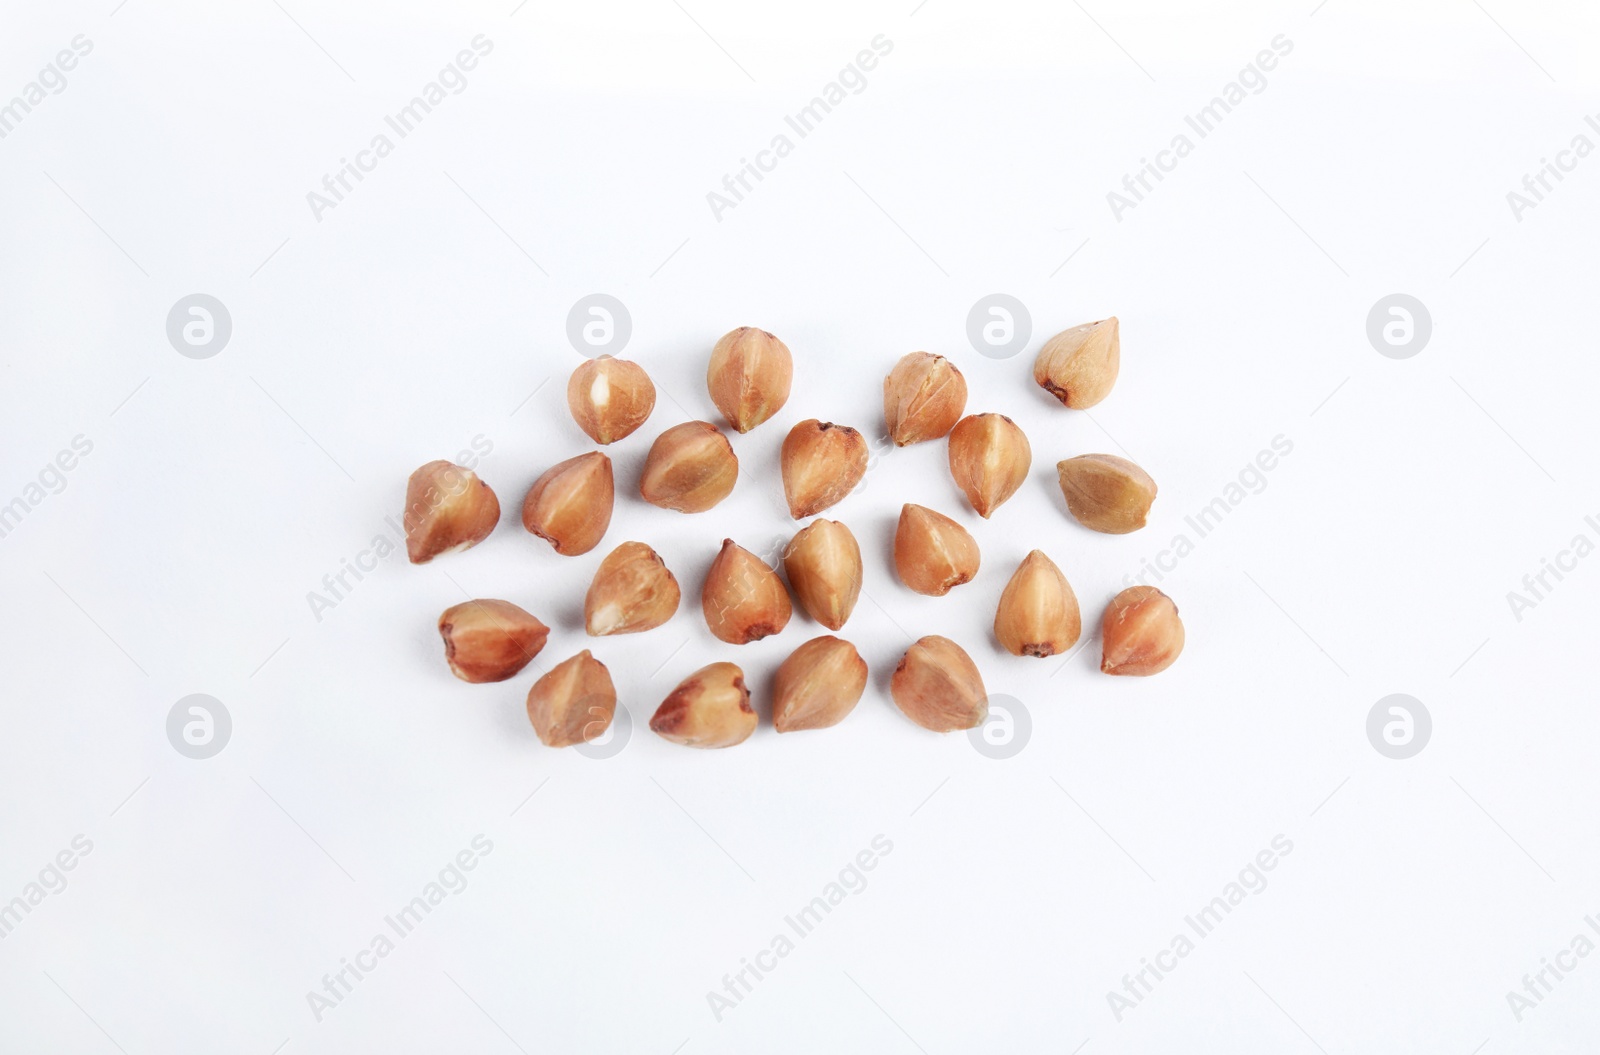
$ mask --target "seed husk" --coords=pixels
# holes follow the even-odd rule
[[[527,712],[531,723],[541,742],[550,747],[565,747],[588,742],[604,734],[612,722],[617,702],[616,692],[607,667],[585,650],[554,667],[534,683],[527,696]]]
[[[569,409],[578,426],[597,443],[606,445],[626,437],[640,427],[653,411],[656,399],[655,387],[644,369],[636,363],[603,355],[579,365],[569,378],[567,397]]]
[[[1086,409],[1099,403],[1109,394],[1117,378],[1120,362],[1119,320],[1114,317],[1077,326],[1059,333],[1046,342],[1036,358],[1034,376],[1037,383],[1065,406],[1074,409]]]
[[[647,456],[640,483],[640,495],[653,505],[686,513],[702,512],[711,509],[730,494],[738,478],[738,461],[727,438],[712,423],[692,421],[669,428],[656,439]]]
[[[733,663],[717,662],[700,669],[680,683],[658,708],[650,722],[651,730],[671,742],[699,748],[722,748],[736,745],[747,739],[755,730],[758,719],[749,701],[750,694],[741,669]]]
[[[609,526],[614,502],[614,482],[611,460],[603,452],[591,452],[559,463],[541,475],[528,492],[522,510],[523,525],[528,531],[548,541],[560,555],[573,556],[588,552],[599,543]]]
[[[739,327],[720,338],[713,349],[707,371],[707,385],[712,400],[732,427],[742,435],[761,424],[783,407],[790,393],[793,366],[790,351],[782,341],[769,332],[754,327]]]
[[[967,396],[967,385],[962,374],[948,358],[920,351],[901,357],[884,381],[884,408],[886,424],[891,438],[898,447],[939,438],[948,434],[964,412]]]
[[[1154,480],[1141,468],[1128,460],[1108,454],[1088,454],[1058,462],[1058,480],[1070,512],[1085,527],[1104,533],[1123,534],[1142,528],[1158,491]]]
[[[409,562],[416,564],[427,563],[440,554],[462,551],[479,543],[491,533],[499,521],[500,507],[496,494],[471,470],[444,460],[436,460],[419,467],[408,479],[403,525]]]
[[[836,637],[824,635],[807,642],[794,651],[779,667],[774,680],[772,716],[775,728],[780,733],[825,728],[838,724],[854,709],[863,694],[868,678],[867,665],[852,644]]]
[[[865,477],[868,458],[867,443],[857,430],[812,418],[796,424],[782,443],[780,464],[784,488],[791,515],[796,520],[811,516],[834,505],[848,495]]]
[[[1008,416],[992,413],[967,416],[955,425],[949,436],[948,455],[952,476],[976,512],[987,519],[995,509],[1016,493],[1025,480],[1031,465],[1031,447],[1023,431]]]
[[[1042,551],[1035,549],[1025,557],[1003,591],[997,609],[994,625],[996,638],[1007,651],[1016,656],[1045,657],[1065,653],[1077,642],[1081,633],[1081,618],[1077,598],[1069,583],[1058,567]]]
[[[476,599],[453,606],[442,613],[438,621],[438,629],[444,644],[447,663],[457,678],[470,683],[484,683],[504,681],[520,672],[546,644],[549,627],[515,604],[498,599]]]
[[[976,541],[963,527],[949,517],[922,506],[908,503],[904,505],[897,527],[893,549],[896,571],[902,582],[916,592],[931,596],[943,596],[956,586],[971,581],[979,569],[980,555]]]
[[[988,711],[987,694],[977,667],[961,647],[947,638],[935,635],[920,638],[905,654],[891,677],[891,695],[899,709],[916,724],[937,732],[946,732],[977,727],[985,721]]]
[[[602,561],[587,592],[584,605],[586,631],[591,637],[642,632],[664,624],[677,610],[681,596],[679,584],[656,552],[645,543],[623,542]]]
[[[744,644],[778,633],[787,625],[792,613],[791,601],[781,579],[764,561],[726,538],[708,573],[702,591],[702,608],[708,627],[717,638],[731,644]]]
[[[863,571],[860,548],[849,528],[841,522],[818,519],[800,530],[785,548],[783,562],[790,586],[801,606],[813,619],[833,631],[839,630],[849,618],[859,597]]]

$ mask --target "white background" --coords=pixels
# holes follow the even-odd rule
[[[20,1052],[675,1051],[1536,1052],[1595,1050],[1600,957],[1589,957],[1519,1022],[1505,999],[1600,912],[1592,658],[1598,559],[1584,561],[1518,621],[1506,599],[1596,515],[1594,159],[1518,220],[1505,199],[1600,106],[1593,55],[1600,16],[1579,6],[1486,1],[1179,4],[812,3],[768,10],[716,0],[451,5],[102,2],[8,6],[0,39],[0,99],[20,89],[79,33],[94,49],[0,144],[1,504],[82,433],[94,449],[0,544],[6,696],[0,743],[0,901],[16,897],[80,833],[94,848],[0,944],[0,1050]],[[867,592],[844,631],[872,666],[867,697],[839,728],[779,738],[767,723],[765,686],[778,661],[821,629],[801,615],[779,636],[735,650],[710,638],[696,604],[702,576],[725,535],[761,552],[788,535],[775,452],[792,423],[815,415],[881,434],[881,376],[916,348],[953,356],[969,379],[971,410],[1010,413],[1033,440],[1033,478],[989,523],[965,509],[935,443],[889,452],[833,512],[862,539]],[[619,505],[602,547],[565,559],[519,528],[521,495],[545,467],[591,448],[565,412],[568,308],[597,290],[622,298],[661,401],[643,430],[615,446]],[[433,620],[465,593],[515,600],[554,627],[540,667],[590,646],[613,669],[634,736],[606,761],[541,747],[522,710],[536,667],[499,686],[458,683],[445,668]],[[775,420],[734,441],[745,474],[717,511],[685,518],[636,499],[641,457],[662,428],[714,414],[702,376],[715,337],[741,323],[773,329],[795,350],[794,396]],[[306,598],[400,513],[406,475],[481,436],[505,523],[482,547],[420,568],[393,556],[318,622]],[[1280,434],[1294,450],[1164,581],[1189,628],[1182,660],[1151,680],[1100,676],[1094,631],[1102,605]],[[912,635],[951,635],[1032,719],[1022,752],[1002,761],[908,723],[887,698],[887,676]],[[1082,600],[1088,647],[1066,662],[1007,657],[988,630],[1005,578],[1034,546],[1059,562]],[[627,538],[655,545],[686,588],[679,615],[648,635],[588,642],[581,632],[581,595],[603,554]],[[716,658],[745,666],[764,725],[738,749],[698,753],[659,740],[644,724],[678,679]],[[1053,481],[1056,460],[1092,450],[1131,455],[1161,486],[1150,527],[1127,537],[1094,536],[1068,519]],[[1061,410],[1030,383],[1032,353],[1051,332],[1112,313],[1122,318],[1123,374],[1110,399],[1087,414]],[[981,542],[981,575],[942,600],[911,595],[889,568],[891,525],[906,500],[956,515]],[[345,201],[316,220],[305,197],[479,33],[494,51]],[[705,198],[880,33],[893,52],[745,201],[716,220]],[[481,833],[494,847],[455,893],[319,1023],[305,998]],[[1143,203],[1116,219],[1105,198],[1280,33],[1294,49]],[[1281,833],[1294,851],[1121,1022],[1107,997]],[[707,999],[878,836],[894,845],[855,892],[719,1022]],[[980,357],[965,336],[968,308],[998,290],[1029,306],[1034,337],[1015,359]],[[1414,759],[1386,759],[1367,740],[1367,712],[1391,692],[1415,695],[1433,716],[1433,738]],[[180,357],[164,332],[169,308],[196,291],[227,304],[234,335],[214,359]],[[1379,356],[1365,334],[1369,309],[1399,291],[1428,306],[1433,339],[1410,360]],[[167,712],[191,692],[222,700],[234,730],[215,758],[191,761],[167,741]]]

